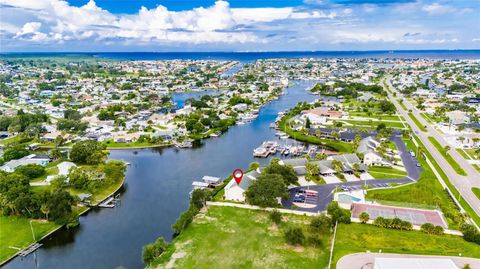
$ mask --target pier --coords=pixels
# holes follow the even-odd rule
[[[36,243],[32,245],[26,249],[18,253],[18,255],[22,257],[26,257],[28,255],[32,253],[42,246],[42,244],[38,243]]]

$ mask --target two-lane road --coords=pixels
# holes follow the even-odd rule
[[[465,200],[480,217],[480,201],[472,191],[472,187],[480,187],[480,173],[457,152],[454,150],[450,150],[449,153],[456,162],[464,169],[468,176],[462,176],[456,173],[456,172],[444,158],[441,154],[428,139],[429,135],[433,137],[443,146],[448,145],[441,134],[426,122],[414,106],[407,101],[403,101],[403,103],[407,109],[412,111],[412,113],[422,125],[427,126],[427,132],[423,132],[408,115],[409,111],[405,110],[391,93],[387,91],[388,96],[403,117],[429,152],[445,173],[450,181],[459,192]],[[386,82],[390,89],[398,94],[400,93],[391,85],[390,78],[387,78]]]

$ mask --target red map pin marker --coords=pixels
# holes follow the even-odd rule
[[[233,177],[235,180],[238,186],[239,183],[240,184],[241,181],[243,177],[243,171],[240,169],[235,169],[233,172]]]

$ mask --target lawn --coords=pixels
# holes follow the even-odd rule
[[[383,112],[379,112],[371,113],[369,116],[369,113],[363,112],[349,112],[349,116],[351,117],[353,116],[358,117],[371,118],[377,120],[383,121],[387,120],[394,121],[400,121],[400,119],[397,115],[381,114]]]
[[[333,259],[335,265],[342,256],[352,253],[371,251],[372,252],[379,252],[380,250],[384,253],[406,253],[432,255],[458,256],[460,252],[465,257],[469,257],[480,258],[480,245],[463,240],[461,236],[445,235],[439,236],[431,235],[418,231],[403,231],[391,229],[379,228],[372,225],[360,224],[340,224],[337,230],[337,235],[335,243]]]
[[[421,131],[425,132],[427,131],[426,127],[419,122],[419,121],[412,113],[408,113],[409,116],[414,122]]]
[[[402,171],[394,168],[386,167],[372,166],[368,168],[368,173],[373,176],[373,177],[378,179],[391,178],[402,178],[406,176],[407,172],[406,171]]]
[[[449,212],[453,212],[453,215],[458,215],[458,210],[437,179],[435,175],[423,158],[419,158],[419,161],[422,166],[423,170],[417,183],[391,189],[372,190],[367,192],[367,198],[371,200],[378,200],[417,204],[415,207],[422,207],[439,206],[444,213]],[[447,218],[449,224],[453,229],[458,225],[459,219]],[[416,152],[416,148],[412,141],[404,139],[408,149]]]
[[[18,252],[18,248],[22,249],[28,246],[34,242],[30,228],[29,219],[11,216],[0,216],[0,263]],[[55,223],[32,220],[32,225],[37,240],[58,227]]]
[[[301,227],[306,231],[309,218],[304,216],[290,215],[283,214],[284,221],[278,228],[269,220],[267,212],[229,207],[218,207],[210,206],[205,216],[200,214],[188,228],[174,240],[174,245],[170,246],[167,250],[155,263],[164,266],[170,259],[173,253],[185,253],[184,257],[176,260],[174,268],[325,268],[328,262],[331,237],[329,233],[321,237],[321,246],[317,247],[308,246],[304,247],[292,247],[286,244],[281,230],[287,225],[295,224]]]
[[[405,128],[405,127],[402,122],[398,121],[394,122],[390,121],[382,121],[374,120],[370,121],[350,120],[340,120],[343,122],[349,123],[353,125],[354,126],[366,126],[370,127],[374,129],[381,123],[385,124],[385,126],[390,128],[399,129]]]
[[[104,142],[104,143],[107,147],[107,149],[115,149],[134,148],[139,148],[156,147],[168,145],[168,143],[162,142],[161,142],[157,144],[153,144],[146,142],[142,143],[138,142],[131,142],[127,143],[115,142],[111,140],[109,140]]]
[[[295,130],[291,129],[286,123],[291,116],[284,116],[279,123],[279,127],[281,130],[285,130],[288,135],[296,140],[313,144],[321,145],[322,146],[340,152],[344,153],[348,153],[352,152],[352,144],[340,141],[337,141],[328,139],[324,139],[314,136],[307,135]]]
[[[293,215],[283,214],[283,223],[278,227],[271,223],[267,212],[230,207],[222,207],[210,206],[206,214],[200,213],[191,225],[175,239],[162,256],[155,261],[151,268],[164,267],[171,259],[174,253],[178,256],[185,256],[175,259],[175,268],[324,268],[328,265],[331,234],[325,234],[321,236],[321,245],[317,247],[291,247],[286,244],[281,230],[288,225],[298,225],[306,231],[310,217]],[[449,255],[456,256],[460,253],[466,257],[480,258],[480,245],[467,242],[461,236],[444,235],[440,236],[430,235],[417,231],[403,231],[376,227],[372,225],[358,224],[339,224],[334,250],[333,267],[342,256],[352,253],[371,251],[376,253],[380,250],[385,253],[405,253],[435,255]]]
[[[466,172],[462,169],[462,167],[458,164],[438,141],[433,137],[429,136],[428,138],[429,140],[441,154],[450,165],[455,171],[456,173],[460,175],[467,176]]]
[[[12,136],[14,137],[10,137],[2,140],[0,142],[1,145],[7,145],[18,142],[19,141],[23,138],[19,136]]]

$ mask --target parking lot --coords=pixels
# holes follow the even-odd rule
[[[299,191],[307,190],[307,187],[298,187],[290,189],[289,198],[282,200],[282,205],[287,208],[291,208],[294,204],[300,210],[312,212],[318,212],[326,210],[327,205],[333,200],[333,193],[335,190],[352,191],[361,189],[366,186],[370,188],[385,188],[390,187],[392,183],[401,184],[409,183],[419,179],[422,168],[417,166],[418,160],[411,155],[401,137],[397,134],[392,137],[391,141],[395,143],[398,149],[408,175],[404,178],[398,179],[376,179],[361,181],[336,183],[320,185],[309,186],[308,189],[318,192],[316,197],[305,197],[305,199],[297,199],[298,202],[294,202],[295,198]],[[303,202],[305,206],[301,206]]]

